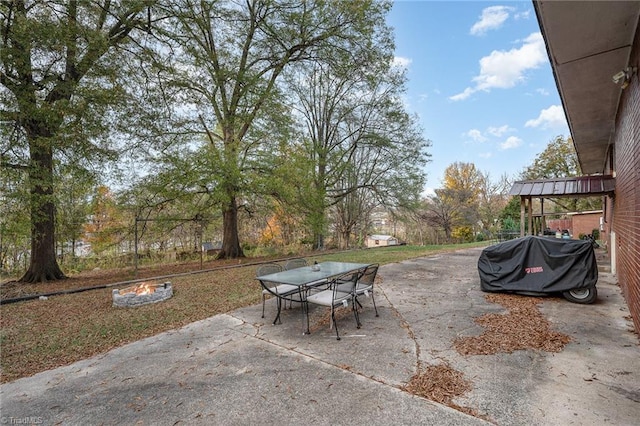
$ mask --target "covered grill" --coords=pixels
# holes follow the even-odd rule
[[[596,283],[598,278],[598,270],[593,246],[590,241],[578,240],[570,240],[533,236],[527,236],[486,247],[482,252],[478,261],[478,269],[482,291],[491,292],[511,292],[530,295],[538,295],[554,293],[560,293],[570,301],[578,303],[592,303],[597,297]]]

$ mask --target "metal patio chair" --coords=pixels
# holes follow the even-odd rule
[[[325,290],[307,296],[304,305],[306,310],[307,324],[307,333],[310,333],[309,326],[309,303],[311,303],[331,308],[331,323],[335,328],[337,340],[341,340],[338,329],[335,317],[335,311],[337,307],[351,305],[354,316],[356,320],[357,328],[361,328],[357,310],[355,304],[355,286],[362,271],[348,273],[333,279],[329,283],[329,288]],[[343,285],[342,289],[339,285]]]
[[[280,315],[282,303],[283,300],[293,302],[293,301],[302,302],[302,298],[300,295],[301,290],[299,286],[277,283],[263,280],[259,280],[262,287],[262,318],[264,318],[266,297],[269,295],[275,296],[277,303],[277,315],[274,321],[274,325],[280,319]],[[283,271],[282,265],[271,263],[258,266],[256,274],[257,277],[279,272]],[[296,301],[296,296],[298,297]]]
[[[353,289],[355,293],[355,302],[359,307],[363,307],[358,300],[358,296],[362,296],[371,297],[377,318],[379,316],[375,300],[373,288],[375,279],[379,268],[379,264],[373,264],[368,266],[360,276],[355,286]],[[339,283],[338,287],[340,291],[346,291],[353,286],[351,283]]]
[[[308,262],[303,258],[294,258],[296,259],[291,259],[286,262],[284,266],[284,270],[289,270],[301,267],[308,266]]]

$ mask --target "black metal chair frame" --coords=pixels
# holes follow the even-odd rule
[[[287,301],[300,303],[304,303],[304,293],[306,290],[302,287],[262,280],[257,280],[260,282],[263,289],[262,296],[263,300],[262,313],[262,318],[264,318],[265,312],[265,307],[266,295],[270,294],[276,298],[277,308],[277,314],[273,322],[274,325],[281,322],[282,301]],[[268,264],[258,268],[257,276],[266,275],[270,273],[279,272],[283,270],[280,264]],[[259,272],[267,266],[271,267],[274,269],[269,272]],[[281,292],[277,291],[278,287],[288,289],[287,291]],[[275,266],[279,267],[278,271]]]
[[[361,327],[357,307],[356,309],[355,288],[356,284],[364,270],[360,270],[342,275],[331,280],[329,285],[329,289],[314,294],[309,296],[305,299],[304,308],[306,312],[307,326],[306,334],[310,334],[309,317],[309,300],[313,303],[331,308],[331,323],[335,328],[337,340],[341,340],[338,329],[335,317],[335,308],[346,303],[350,303],[352,308],[358,329]],[[347,291],[341,291],[339,284],[349,283],[354,287]],[[314,302],[315,299],[327,298],[331,293],[331,302],[326,299],[318,302]]]

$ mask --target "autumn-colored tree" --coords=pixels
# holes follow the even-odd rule
[[[434,195],[428,198],[426,205],[428,213],[427,217],[429,223],[444,230],[447,239],[454,238],[461,240],[472,240],[474,232],[478,232],[479,225],[483,231],[493,231],[501,211],[508,202],[507,192],[510,186],[509,180],[505,175],[497,182],[492,181],[489,174],[479,171],[473,163],[455,162],[447,167],[444,174],[444,187],[436,190]]]
[[[474,228],[479,219],[479,213],[480,195],[484,188],[486,180],[484,175],[476,168],[475,164],[471,163],[455,162],[446,168],[444,174],[444,186],[445,192],[442,192],[442,196],[446,197],[445,202],[454,204],[456,226],[468,225]]]
[[[106,186],[99,186],[97,189],[91,205],[91,213],[89,222],[84,227],[87,241],[91,244],[92,251],[96,253],[100,253],[113,248],[120,242],[124,230],[127,226],[121,213],[118,209],[112,193]]]
[[[273,215],[267,222],[266,226],[262,231],[260,238],[260,244],[267,246],[274,245],[282,245],[282,234],[280,226],[275,215]]]

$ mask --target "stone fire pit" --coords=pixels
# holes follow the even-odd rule
[[[115,289],[112,291],[113,307],[132,307],[155,303],[166,300],[173,296],[173,291],[171,282],[157,283],[150,283],[144,282],[135,286],[129,287],[122,290]]]

